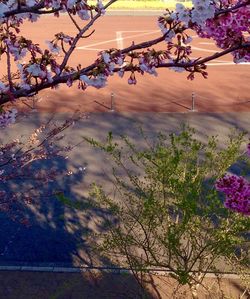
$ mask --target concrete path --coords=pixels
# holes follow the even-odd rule
[[[98,221],[103,213],[91,208],[86,216],[81,212],[70,209],[62,205],[55,199],[43,199],[33,206],[29,206],[24,210],[32,225],[30,227],[26,227],[10,220],[5,214],[0,213],[0,265],[45,266],[56,266],[91,265],[95,262],[92,258],[91,251],[86,245],[85,241],[87,233],[95,231],[98,226]],[[176,131],[180,128],[181,123],[188,123],[195,128],[200,139],[206,141],[206,135],[218,135],[222,145],[230,131],[235,127],[250,133],[250,113],[224,113],[220,114],[204,113],[127,113],[119,114],[111,113],[99,113],[91,114],[89,118],[81,121],[66,133],[65,143],[75,144],[82,140],[82,136],[92,137],[100,140],[104,140],[108,132],[112,131],[114,135],[125,134],[138,144],[144,144],[137,128],[141,125],[148,136],[153,137],[159,131],[165,134]],[[49,166],[53,165],[63,170],[69,170],[73,172],[73,176],[65,177],[49,188],[62,189],[68,197],[80,200],[84,203],[84,198],[88,193],[89,184],[93,182],[102,183],[108,191],[112,191],[112,186],[110,182],[111,172],[111,166],[103,154],[91,147],[87,143],[83,143],[72,151],[68,160],[55,160]],[[27,118],[21,118],[17,124],[7,130],[0,131],[0,141],[5,142],[22,134],[26,134],[36,128],[48,118],[48,114],[33,113]],[[66,118],[66,114],[57,114],[55,119],[62,120]]]

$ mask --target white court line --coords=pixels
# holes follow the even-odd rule
[[[206,45],[214,45],[214,43],[212,42],[199,42],[199,44]]]
[[[211,66],[220,66],[231,65],[240,66],[245,65],[249,66],[250,64],[249,62],[243,63],[239,63],[237,64],[233,62],[224,62],[222,63],[206,63],[206,65]]]
[[[113,39],[100,42],[96,43],[88,44],[90,45],[76,47],[77,50],[94,50],[93,46],[97,46],[106,44],[112,42],[116,42],[118,46],[118,48],[122,49],[124,44],[123,42],[126,38],[126,40],[129,39],[136,37],[144,36],[159,32],[159,30],[145,31],[140,30],[136,31],[117,31],[116,34],[116,39]],[[206,52],[215,53],[219,51],[205,49],[203,48],[192,46],[192,49],[201,51]],[[127,37],[122,37],[122,34],[128,32],[132,32],[130,33],[137,32],[141,32],[141,33],[133,35],[125,36]],[[195,36],[191,36],[194,38],[198,37],[196,34]],[[100,51],[100,49],[95,49],[98,51]]]
[[[231,61],[225,60],[219,60],[217,59],[213,62],[218,64],[229,63],[230,62],[231,64]],[[190,59],[194,59],[192,60],[198,59],[198,57],[190,57]],[[235,64],[234,62],[233,64]]]
[[[96,46],[106,44],[112,42],[117,42],[117,41],[116,37],[115,39],[108,40],[96,43],[91,44],[84,46],[76,47],[76,49],[82,49],[89,48],[93,46]],[[136,37],[144,36],[159,32],[159,30],[155,30],[155,31],[148,32],[148,31],[144,33],[137,34],[124,37],[123,40],[128,39],[130,39]],[[122,30],[121,33],[123,32]]]
[[[224,63],[228,63],[232,61],[224,60],[217,60],[216,58],[215,62],[219,64]]]
[[[220,51],[211,50],[198,47],[192,46],[191,47],[192,49],[201,51],[205,52],[216,53]]]
[[[85,47],[81,47],[81,48],[77,50],[82,50],[86,51],[84,50],[89,51],[99,51],[97,52],[107,50],[106,48],[90,48],[86,47],[85,49]]]
[[[122,35],[122,31],[118,31],[116,32],[116,36],[117,48],[119,49],[123,49],[124,47],[123,39]]]

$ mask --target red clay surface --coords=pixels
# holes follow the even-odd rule
[[[158,70],[158,78],[147,75],[143,76],[137,75],[137,86],[129,86],[127,83],[128,73],[121,79],[116,75],[110,79],[106,88],[98,90],[91,87],[84,91],[77,90],[77,84],[73,87],[61,86],[56,90],[41,91],[37,106],[40,111],[69,112],[79,108],[83,111],[109,111],[104,106],[110,107],[110,96],[112,91],[115,96],[115,108],[117,112],[133,111],[167,112],[187,112],[191,107],[191,94],[195,92],[195,108],[200,112],[211,112],[250,111],[250,65],[233,65],[230,54],[214,62],[208,67],[209,77],[205,79],[197,74],[194,81],[186,80],[188,73],[177,73],[171,70],[165,69]],[[94,25],[95,33],[89,38],[81,40],[71,60],[71,65],[79,64],[85,66],[94,61],[99,51],[105,49],[113,47],[117,48],[130,45],[132,41],[139,42],[157,37],[157,17],[151,16],[146,17],[140,16],[105,16],[97,21]],[[23,27],[23,35],[44,46],[44,40],[53,40],[53,34],[61,31],[73,36],[77,31],[66,15],[59,18],[44,16],[36,23],[26,23]],[[204,40],[194,37],[193,44],[196,48],[193,52],[193,57],[203,57],[211,54],[217,50],[211,40]],[[164,49],[164,42],[160,47]]]

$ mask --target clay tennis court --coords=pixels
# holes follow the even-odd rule
[[[95,112],[100,111],[104,112],[109,110],[111,99],[111,93],[114,93],[115,111],[120,112],[140,111],[161,112],[187,112],[191,110],[192,92],[195,96],[195,110],[202,112],[213,112],[250,111],[250,85],[249,64],[233,65],[231,56],[228,55],[210,63],[208,70],[209,75],[208,79],[204,79],[201,75],[197,74],[194,81],[186,80],[187,73],[177,73],[171,70],[165,69],[158,70],[158,78],[147,75],[137,77],[138,84],[130,87],[127,83],[128,73],[121,79],[116,75],[110,79],[106,88],[98,90],[91,87],[84,91],[77,90],[77,83],[72,89],[62,85],[56,90],[49,90],[40,92],[36,106],[40,111],[67,112],[73,111],[78,108],[83,111]],[[72,65],[80,64],[86,66],[95,60],[99,51],[110,48],[123,48],[134,42],[139,42],[157,37],[159,33],[157,25],[157,16],[104,16],[94,24],[95,33],[89,38],[81,40],[70,61]],[[52,40],[54,33],[63,32],[72,36],[76,33],[76,29],[67,16],[63,15],[59,18],[45,16],[41,17],[39,22],[32,24],[28,23],[24,25],[23,35],[44,46],[44,40]],[[212,41],[198,38],[194,33],[190,33],[193,37],[193,57],[205,57],[218,51]],[[164,48],[164,43],[157,47]]]

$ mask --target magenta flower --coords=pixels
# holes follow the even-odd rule
[[[217,190],[222,192],[226,195],[226,199],[224,204],[226,208],[230,209],[236,212],[249,216],[250,214],[250,183],[244,178],[240,176],[234,175],[228,175],[228,174],[223,177],[217,181],[215,186]]]

